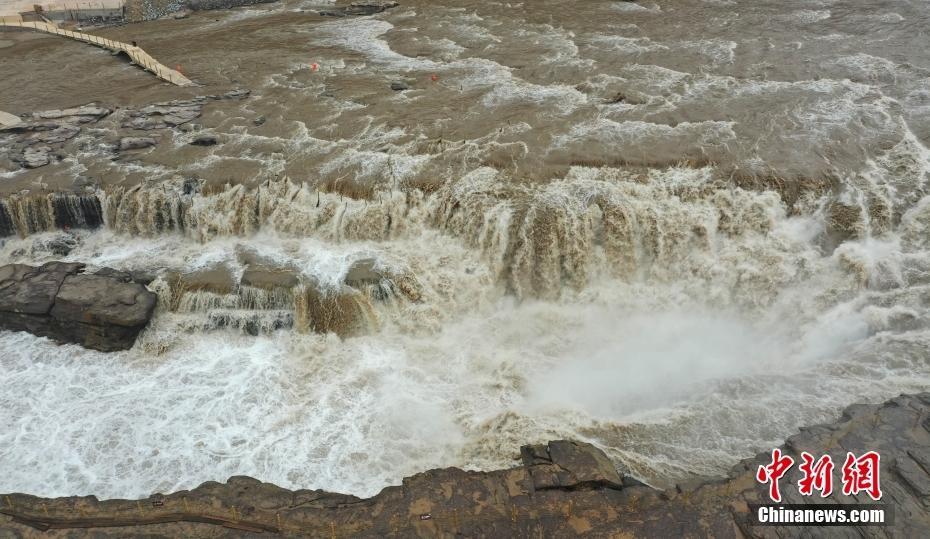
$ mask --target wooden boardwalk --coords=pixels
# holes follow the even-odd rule
[[[37,21],[17,21],[11,18],[0,18],[0,26],[18,27],[70,38],[113,51],[126,53],[135,64],[152,73],[158,78],[179,86],[189,86],[194,84],[182,74],[161,64],[142,49],[129,44],[81,32],[65,30],[52,23]]]

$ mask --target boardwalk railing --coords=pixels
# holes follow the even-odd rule
[[[132,59],[135,64],[152,73],[158,78],[179,86],[189,86],[194,84],[182,74],[161,64],[142,49],[133,45],[81,32],[65,30],[52,23],[37,21],[17,21],[4,18],[0,20],[0,26],[19,27],[70,38],[117,52],[124,52]]]

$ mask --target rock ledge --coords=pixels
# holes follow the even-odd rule
[[[51,262],[38,267],[19,264],[13,264],[0,267],[0,329],[29,332],[65,343],[77,343],[89,348],[105,351],[121,350],[131,348],[142,329],[148,324],[157,302],[157,296],[121,272],[106,267],[93,274],[84,273],[85,265],[77,263]]]
[[[419,473],[369,499],[321,491],[289,490],[248,477],[232,477],[224,484],[209,481],[192,490],[165,495],[155,494],[144,500],[97,500],[94,496],[47,499],[21,494],[0,495],[0,537],[63,537],[78,533],[95,537],[257,537],[282,536],[341,537],[677,537],[925,537],[930,526],[930,393],[898,397],[880,405],[851,405],[836,423],[808,427],[788,439],[782,450],[799,462],[800,451],[830,455],[841,463],[847,452],[880,451],[883,503],[894,510],[894,524],[889,527],[848,527],[804,528],[751,526],[748,504],[766,501],[766,488],[753,479],[758,465],[768,462],[768,453],[740,462],[725,479],[707,479],[663,493],[627,477],[621,478],[602,452],[588,443],[561,441],[521,448],[522,466],[489,472],[473,472],[450,468]],[[869,503],[865,496],[844,497],[838,487],[828,499],[798,497],[796,468],[781,481],[786,503]]]

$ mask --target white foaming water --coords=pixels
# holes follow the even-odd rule
[[[100,193],[109,230],[75,234],[77,245],[66,259],[122,269],[191,272],[225,266],[238,279],[246,251],[335,291],[355,262],[374,258],[377,268],[412,279],[416,294],[372,301],[369,333],[344,339],[287,329],[250,336],[207,319],[220,314],[293,314],[294,290],[269,298],[247,287],[232,294],[195,291],[169,309],[163,278],[152,283],[163,301],[151,326],[131,351],[107,355],[19,333],[0,332],[0,490],[49,495],[145,496],[244,473],[291,488],[318,488],[368,496],[418,470],[451,465],[482,469],[509,466],[518,445],[565,437],[588,440],[604,448],[622,469],[659,486],[696,474],[719,474],[739,459],[779,443],[802,425],[833,419],[841,406],[929,388],[930,197],[926,197],[930,154],[908,122],[930,106],[919,79],[896,94],[896,86],[919,61],[849,44],[838,8],[795,11],[785,17],[800,34],[830,24],[827,35],[788,36],[804,67],[784,70],[770,62],[788,46],[769,35],[747,39],[707,18],[710,32],[689,23],[685,1],[657,18],[659,4],[612,3],[604,9],[618,18],[608,27],[564,19],[565,27],[500,21],[533,7],[481,7],[482,15],[438,7],[420,15],[407,6],[372,18],[344,18],[297,30],[328,57],[315,77],[306,76],[308,56],[263,79],[273,99],[313,102],[314,118],[288,120],[275,137],[256,134],[239,120],[266,113],[258,91],[254,110],[226,115],[225,143],[197,162],[174,166],[116,161],[114,172],[161,178],[207,171],[238,159],[259,165],[262,180],[302,158],[314,163],[310,173],[380,184],[370,201],[320,191],[313,177],[188,198],[175,180]],[[470,137],[458,150],[421,151],[425,134],[415,113],[406,124],[386,121],[377,98],[325,77],[357,77],[383,92],[390,77],[427,78],[433,71],[478,106],[460,109]],[[557,163],[594,163],[533,184],[502,167],[483,166],[487,153],[510,144],[531,158],[555,157]],[[822,177],[801,162],[797,201],[777,173],[812,155],[822,157],[841,186],[820,191],[802,181]],[[63,258],[48,252],[49,234],[0,245],[0,261],[35,263]],[[440,172],[431,193],[398,187],[444,160],[461,160],[461,172]],[[771,181],[756,190],[737,187],[713,162],[730,161]],[[599,165],[636,160],[712,164],[633,171]],[[730,28],[755,12],[724,7],[738,2],[706,1]],[[429,101],[425,91],[388,94],[392,106]],[[167,209],[184,214],[184,227],[163,227]],[[676,31],[651,33],[649,21],[661,19]],[[267,11],[240,10],[220,25]],[[283,106],[269,116],[301,117]]]
[[[683,475],[720,472],[736,458],[775,442],[801,424],[820,421],[851,400],[882,398],[891,392],[922,387],[930,378],[926,340],[920,294],[904,287],[902,265],[930,268],[928,257],[915,258],[895,237],[846,242],[830,256],[818,256],[810,243],[824,228],[815,217],[784,218],[777,213],[760,219],[777,223],[764,242],[749,230],[717,246],[715,275],[700,276],[701,258],[685,259],[630,282],[602,278],[559,300],[514,302],[493,285],[490,268],[458,242],[421,229],[386,242],[339,242],[310,238],[280,238],[266,232],[252,238],[219,237],[203,245],[175,235],[136,239],[107,232],[84,234],[69,258],[126,269],[175,268],[190,271],[234,262],[241,246],[327,283],[337,283],[354,260],[370,256],[413,272],[424,284],[423,304],[408,310],[382,312],[382,330],[351,339],[288,332],[251,338],[229,330],[180,332],[173,322],[181,315],[161,311],[134,350],[107,355],[18,333],[0,333],[6,389],[0,399],[0,423],[11,426],[1,433],[3,488],[45,495],[85,494],[133,498],[245,473],[289,487],[310,487],[369,495],[411,473],[431,467],[453,465],[485,469],[507,465],[517,445],[561,436],[590,440],[605,448],[623,468],[657,485]],[[766,281],[786,283],[778,298],[753,315],[731,306],[729,283],[739,275],[767,296]],[[577,168],[568,182],[542,197],[564,203],[567,192],[592,189],[601,171]],[[684,192],[699,185],[700,174],[675,170],[653,176],[667,188]],[[460,196],[500,185],[492,173],[460,186]],[[40,236],[7,242],[2,252],[10,258],[43,241]],[[909,231],[927,224],[926,202],[905,216],[902,226]],[[785,260],[753,269],[740,251],[756,250],[763,260],[779,256]],[[654,197],[651,187],[632,184],[627,196]],[[771,198],[765,194],[733,201],[751,207]],[[38,262],[53,256],[40,250],[25,257]],[[696,213],[690,219],[708,214],[706,208],[680,209]]]
[[[869,330],[860,313],[835,314],[807,327],[800,339],[794,339],[789,324],[769,327],[693,307],[667,309],[614,287],[593,289],[602,299],[563,303],[502,301],[449,322],[436,334],[418,336],[395,331],[343,341],[335,337],[281,333],[268,337],[247,337],[226,332],[172,336],[172,346],[160,356],[146,355],[144,346],[116,354],[102,354],[18,333],[0,333],[6,387],[0,401],[0,423],[11,426],[0,434],[4,488],[44,495],[89,494],[132,497],[196,486],[200,481],[244,473],[288,487],[310,487],[369,495],[409,474],[431,467],[453,465],[483,468],[508,465],[515,444],[566,435],[596,441],[646,479],[661,482],[667,470],[668,445],[696,434],[688,418],[704,417],[702,436],[691,449],[717,454],[709,463],[677,459],[674,466],[695,472],[716,471],[729,463],[738,440],[753,446],[789,426],[823,418],[823,408],[844,403],[851,392],[868,399],[884,394],[889,378],[907,376],[906,387],[928,381],[930,366],[870,360],[880,374],[866,380],[843,372],[859,366],[851,351],[868,343]],[[652,429],[682,423],[680,432],[645,436],[633,447],[613,441],[615,429]],[[795,399],[813,379],[824,392],[798,410]],[[782,407],[764,413],[748,401]],[[926,346],[927,333],[914,334],[916,346]],[[751,396],[737,388],[752,383]],[[761,426],[754,431],[743,427],[755,421]]]

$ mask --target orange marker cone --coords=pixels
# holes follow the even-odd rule
[[[318,71],[319,67],[320,66],[316,63],[313,63],[310,65],[311,71],[315,72]]]
[[[438,81],[439,78],[437,74],[432,74],[430,77],[430,79],[434,82]]]
[[[183,74],[183,72],[180,64],[177,64],[176,69],[177,72]]]

